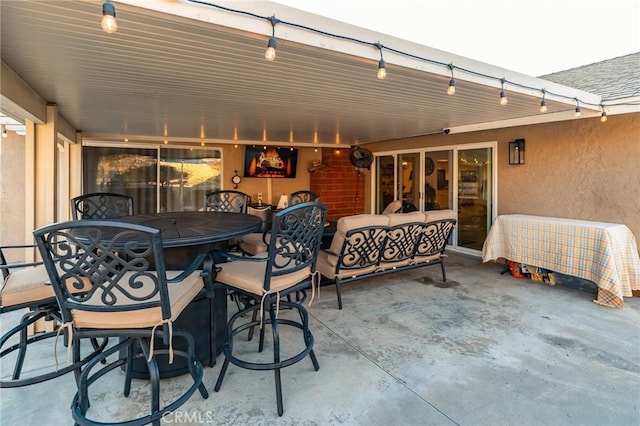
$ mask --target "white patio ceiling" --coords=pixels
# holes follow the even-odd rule
[[[386,81],[375,78],[379,52],[375,47],[279,23],[274,29],[278,44],[276,62],[265,61],[264,52],[272,27],[266,20],[185,1],[114,1],[120,29],[116,34],[106,34],[100,29],[101,1],[1,1],[1,59],[48,102],[57,104],[59,113],[86,138],[100,140],[158,141],[255,142],[331,145],[361,143],[439,132],[444,128],[459,131],[571,118],[575,105],[574,96],[597,105],[599,98],[587,93],[318,16],[270,2],[212,2],[267,17],[274,15],[280,20],[371,43],[378,42],[406,55],[383,50],[388,72]],[[451,75],[448,65],[453,62],[458,91],[452,97],[445,93]],[[501,77],[518,84],[505,84],[509,102],[505,107],[498,103]],[[562,96],[547,95],[548,114],[538,112],[543,89]]]

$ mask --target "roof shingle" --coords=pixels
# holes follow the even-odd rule
[[[640,95],[640,52],[623,56],[546,75],[540,76],[540,78],[599,95],[604,99],[614,99],[627,98]]]

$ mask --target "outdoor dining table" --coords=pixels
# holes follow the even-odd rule
[[[640,290],[640,261],[637,244],[634,236],[628,227],[622,224],[517,214],[499,215],[491,228],[483,246],[482,254],[483,262],[500,258],[524,264],[543,268],[592,281],[598,286],[598,294],[595,303],[606,306],[623,307],[623,297],[631,297],[634,291]]]
[[[254,215],[237,213],[201,211],[171,212],[142,214],[120,217],[112,220],[143,225],[161,229],[161,234],[166,270],[180,270],[186,268],[196,256],[202,253],[207,253],[214,249],[225,249],[229,239],[253,232],[257,232],[261,227],[262,223],[260,218]],[[216,289],[214,299],[208,299],[203,293],[194,299],[174,322],[175,327],[187,330],[194,336],[196,357],[205,365],[213,366],[225,340],[227,315],[227,297],[225,289]],[[170,366],[167,360],[162,356],[157,360],[161,378],[188,374],[188,368],[184,360],[176,359]],[[145,363],[141,360],[135,360],[133,370],[134,377],[146,378],[148,374]],[[157,338],[155,345],[162,346],[162,340]],[[179,350],[181,342],[176,341],[174,345]]]

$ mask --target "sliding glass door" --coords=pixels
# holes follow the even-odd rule
[[[388,204],[395,200],[402,200],[404,212],[415,210],[424,211],[446,209],[451,209],[457,211],[458,223],[450,244],[453,248],[475,252],[480,252],[492,220],[495,176],[494,164],[495,142],[480,144],[453,146],[438,150],[423,150],[411,152],[382,153],[376,156],[375,169],[375,213],[381,213]]]
[[[391,203],[397,199],[396,190],[395,155],[383,155],[375,158],[376,179],[375,190],[375,212],[380,213]]]
[[[450,209],[454,209],[453,186],[449,184],[453,170],[453,150],[443,150],[441,151],[429,151],[424,153],[424,161],[425,165],[424,172],[424,179],[425,183],[424,190],[424,211],[431,210]]]
[[[220,150],[162,148],[160,152],[160,211],[193,211],[202,209],[204,205],[204,197],[206,192],[221,188],[221,173],[222,167]]]
[[[492,208],[493,179],[492,166],[492,148],[477,148],[475,149],[462,149],[458,151],[457,195],[458,213],[458,246],[474,250],[481,250],[490,225]]]
[[[397,180],[399,184],[398,188],[401,200],[403,204],[403,211],[407,212],[421,210],[421,174],[421,157],[420,153],[413,152],[411,153],[401,153],[397,155],[398,166],[397,168],[398,176]]]
[[[198,210],[203,208],[204,193],[221,188],[221,151],[217,149],[199,149],[89,146],[83,146],[83,192],[112,192],[132,196],[134,201],[134,212],[139,213]]]

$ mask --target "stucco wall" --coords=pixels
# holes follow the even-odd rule
[[[321,151],[316,152],[314,148],[298,148],[298,159],[296,179],[278,178],[244,178],[237,189],[250,195],[254,201],[257,199],[257,194],[262,193],[263,203],[276,204],[282,194],[289,194],[295,191],[310,189],[310,174],[308,170],[313,160],[319,160],[323,157]],[[237,170],[239,175],[243,176],[245,148],[241,145],[236,148],[232,146],[225,146],[223,155],[224,162],[223,166],[225,179],[222,186],[226,189],[234,189],[234,185],[231,182],[231,178],[234,174],[234,170]],[[270,192],[271,197],[267,196]]]
[[[640,113],[610,116],[607,123],[601,123],[598,118],[578,119],[569,121],[459,134],[425,136],[366,145],[373,151],[385,151],[493,141],[498,141],[498,201],[497,214],[520,213],[619,223],[623,223],[631,229],[636,239],[640,239]],[[508,142],[524,137],[526,144],[526,164],[517,166],[508,164]]]
[[[0,138],[0,245],[7,245],[24,244],[25,212],[25,174],[24,170],[25,160],[24,137],[10,131],[7,138]],[[6,254],[10,261],[24,260],[19,250],[10,250]]]

